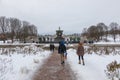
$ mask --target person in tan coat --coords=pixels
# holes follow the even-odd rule
[[[77,53],[79,61],[79,64],[81,64],[81,58],[82,60],[82,64],[85,65],[84,58],[84,48],[82,43],[80,43],[78,44]]]

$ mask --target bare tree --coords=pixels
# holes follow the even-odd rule
[[[94,26],[90,26],[87,31],[88,31],[88,34],[89,32],[88,38],[91,38],[98,41],[100,40],[100,38],[97,27],[93,25]]]
[[[22,23],[22,27],[20,33],[21,31],[21,41],[26,42],[26,38],[29,36],[37,36],[37,27],[34,25],[32,25],[26,21],[23,21]]]
[[[107,40],[108,32],[108,27],[103,23],[98,23],[97,26],[97,28],[99,32],[100,39],[102,40],[102,38],[105,34],[106,37],[106,41]]]
[[[10,28],[11,32],[11,35],[12,43],[14,38],[18,38],[20,35],[21,22],[19,19],[14,18],[10,18],[10,26],[11,30]]]
[[[29,36],[37,36],[37,27],[35,25],[31,25],[29,22],[25,21],[20,21],[19,19],[15,18],[6,18],[4,16],[0,17],[0,39],[4,41],[4,43],[7,38],[11,38],[11,39],[13,43],[14,39],[19,40],[23,40],[24,42],[26,37],[27,38]]]
[[[112,22],[110,25],[111,29],[110,32],[113,37],[115,43],[116,39],[116,35],[118,34],[118,29],[119,25],[115,22]]]
[[[109,33],[108,26],[104,24],[103,26],[104,34],[106,38],[106,42],[107,40],[107,38]]]
[[[0,37],[4,42],[5,44],[6,36],[5,34],[7,30],[6,25],[6,18],[3,16],[4,17],[0,17],[0,30],[1,34]]]
[[[88,36],[87,28],[84,28],[81,34],[83,36],[89,37]]]
[[[26,42],[26,40],[25,40],[28,35],[28,30],[29,22],[25,21],[23,21],[22,24],[21,31],[20,29],[21,36],[20,40]]]
[[[37,27],[34,25],[29,25],[29,34],[32,36],[37,36]]]
[[[98,35],[99,37],[100,35],[100,40],[102,40],[102,36],[104,35],[103,26],[102,27],[103,23],[99,23],[98,25],[97,23]]]

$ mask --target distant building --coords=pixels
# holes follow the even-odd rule
[[[60,26],[58,30],[56,30],[56,34],[54,35],[40,35],[38,38],[38,42],[41,43],[57,43],[62,40],[63,40],[67,43],[78,43],[80,40],[80,34],[75,34],[67,35],[63,34],[63,30],[60,29]],[[36,41],[36,40],[35,39],[35,41]],[[32,41],[31,40],[31,42],[32,42]]]

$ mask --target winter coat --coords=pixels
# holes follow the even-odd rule
[[[84,55],[84,47],[79,45],[77,51],[77,55],[82,56]]]
[[[64,42],[60,42],[58,49],[58,53],[61,54],[65,53],[66,51],[66,45],[65,47]]]
[[[52,44],[50,44],[50,50],[52,50]]]

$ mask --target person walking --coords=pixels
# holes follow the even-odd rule
[[[52,44],[50,42],[50,51],[52,51]]]
[[[81,42],[78,44],[77,53],[79,61],[79,64],[81,64],[81,58],[82,60],[82,64],[85,65],[84,58],[84,48],[82,43]]]
[[[64,41],[60,41],[59,43],[58,52],[60,54],[61,58],[61,64],[64,64],[65,63],[64,59],[65,59],[64,53],[66,52],[66,47],[64,43]]]
[[[54,52],[55,47],[53,43],[52,46],[52,51]]]

